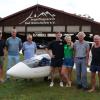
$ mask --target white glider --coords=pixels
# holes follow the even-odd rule
[[[34,78],[45,77],[49,75],[50,73],[50,56],[47,54],[40,54],[42,55],[37,55],[31,58],[32,59],[25,60],[21,62],[18,63],[12,67],[7,71],[7,75],[15,77],[24,78]]]

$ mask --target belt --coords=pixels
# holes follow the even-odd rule
[[[85,59],[87,57],[75,57],[78,59]]]

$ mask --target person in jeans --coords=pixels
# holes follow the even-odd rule
[[[56,40],[54,40],[50,43],[46,49],[47,53],[50,55],[51,59],[51,80],[50,87],[54,86],[54,76],[56,68],[58,68],[60,76],[60,86],[63,87],[62,77],[61,73],[62,63],[63,65],[63,60],[64,52],[63,54],[64,50],[63,41],[61,39],[62,34],[59,32],[58,32],[54,35],[56,35]]]
[[[20,38],[16,37],[17,31],[16,33],[16,29],[12,29],[11,36],[12,37],[9,37],[6,41],[6,45],[8,53],[8,61],[7,70],[11,68],[13,65],[19,62],[19,51],[21,50],[22,46],[22,42]],[[7,78],[8,79],[11,77],[7,75],[6,79]]]
[[[74,55],[73,44],[71,40],[71,36],[70,35],[66,35],[68,36],[65,36],[65,41],[66,43],[64,45],[64,63],[63,61],[62,71],[61,72],[66,82],[66,87],[71,87],[72,79],[71,80],[72,76],[71,78],[72,74],[71,76],[72,72],[72,71],[74,63],[74,58],[73,60],[74,56],[73,53]]]
[[[91,67],[90,65],[91,77],[91,82],[92,86],[90,90],[87,92],[94,92],[96,88],[96,72],[98,72],[99,86],[100,84],[100,36],[99,35],[95,35],[93,39],[94,41],[94,43],[91,49],[92,56]]]
[[[77,34],[79,40],[74,43],[74,52],[75,60],[74,58],[76,66],[76,70],[77,84],[77,88],[84,88],[82,89],[87,90],[87,86],[88,88],[87,83],[87,67],[89,56],[89,44],[84,40],[85,34],[84,32],[79,32],[78,35]]]

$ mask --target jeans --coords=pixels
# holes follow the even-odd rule
[[[7,69],[8,71],[11,67],[19,62],[19,55],[16,56],[8,55],[8,62]],[[11,77],[7,75],[6,78],[10,78]]]
[[[81,59],[77,58],[75,58],[76,68],[76,75],[77,81],[77,85],[82,85],[83,88],[86,88],[87,86],[87,69],[86,62],[86,58]]]

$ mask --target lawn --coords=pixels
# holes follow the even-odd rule
[[[23,79],[19,79],[16,81],[12,78],[11,80],[4,82],[6,83],[0,84],[0,100],[100,100],[100,89],[97,89],[97,91],[93,93],[89,93],[85,91],[76,89],[75,84],[70,88],[64,87],[63,88],[59,86],[58,77],[56,77],[56,79],[55,86],[51,88],[49,86],[49,82],[43,80],[43,78],[35,79],[27,81],[26,81]],[[90,74],[88,74],[88,79],[90,82],[89,78],[90,80]],[[73,73],[73,76],[76,76],[74,74],[76,73]],[[74,81],[76,79],[73,77]],[[23,58],[21,55],[21,59]],[[5,65],[6,67],[6,64]]]

